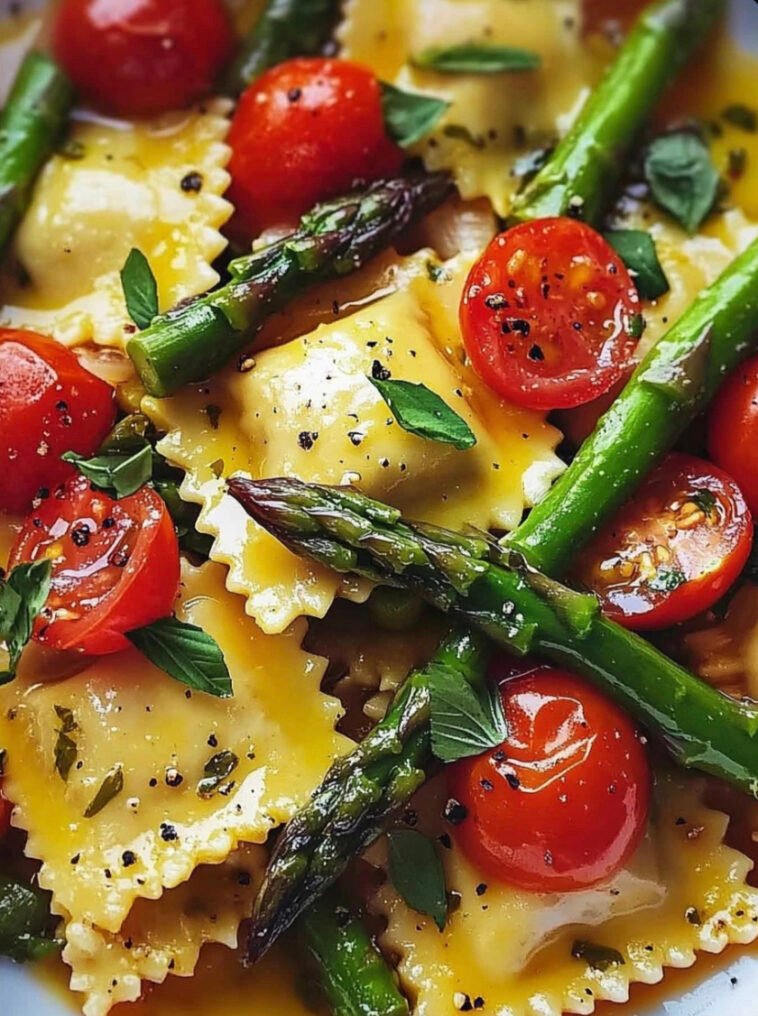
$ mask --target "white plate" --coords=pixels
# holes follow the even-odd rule
[[[711,967],[711,972],[697,983],[697,964],[690,985],[684,993],[673,983],[669,993],[656,989],[656,1003],[632,1002],[618,1009],[618,1016],[726,1016],[727,1011],[737,1016],[758,1016],[758,958],[732,950],[726,956],[716,960],[702,958],[700,962]],[[26,969],[0,960],[0,1015],[5,1016],[72,1016],[76,1007],[66,1005]],[[758,51],[758,0],[730,0],[732,32],[742,45]],[[5,16],[13,0],[0,0],[0,17]],[[714,962],[718,968],[713,972]]]

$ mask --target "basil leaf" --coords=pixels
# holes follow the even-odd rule
[[[84,813],[84,818],[92,818],[105,808],[123,789],[124,784],[122,764],[116,764],[106,775],[94,798],[87,807]]]
[[[400,427],[412,434],[431,440],[452,445],[459,450],[471,448],[478,442],[466,421],[451,409],[439,396],[424,385],[400,380],[384,380],[368,377],[371,382],[388,405]]]
[[[431,717],[431,741],[433,754],[443,762],[450,763],[462,758],[478,755],[501,744],[507,736],[507,727],[499,694],[496,688],[485,688],[481,695],[455,671],[441,665],[429,666],[428,682],[430,693]]]
[[[197,626],[169,617],[127,633],[127,637],[138,650],[152,663],[171,677],[193,689],[221,698],[231,697],[233,693],[230,675],[222,652],[215,639]]]
[[[205,764],[203,778],[198,782],[197,792],[200,797],[208,798],[217,792],[224,793],[224,783],[238,766],[239,760],[235,754],[227,749],[212,756]]]
[[[0,672],[0,686],[13,678],[23,649],[31,638],[34,622],[46,603],[50,588],[52,568],[51,561],[42,560],[16,566],[5,579],[0,579],[0,641],[6,644],[9,660],[8,669]]]
[[[409,907],[432,918],[440,931],[444,929],[447,917],[447,898],[444,871],[434,843],[427,837],[412,829],[396,829],[388,834],[389,874],[394,887]]]
[[[662,136],[653,141],[647,151],[644,164],[644,172],[655,202],[691,233],[695,232],[714,206],[719,186],[719,175],[714,165],[708,148],[701,138],[691,133],[682,132]]]
[[[622,954],[615,949],[583,940],[575,940],[572,946],[571,954],[574,959],[584,959],[590,968],[602,972],[607,971],[610,967],[625,965],[625,960]]]
[[[739,103],[735,103],[730,105],[723,110],[721,115],[723,119],[749,133],[755,133],[758,128],[758,116],[755,109]]]
[[[78,729],[72,710],[66,707],[55,705],[54,707],[56,714],[61,722],[54,751],[55,768],[63,781],[67,782],[70,771],[78,753],[78,748],[77,744],[70,735]]]
[[[627,268],[635,274],[634,280],[639,293],[645,300],[655,300],[670,290],[669,283],[658,258],[654,241],[650,234],[641,230],[615,230],[605,234],[605,239],[621,258]]]
[[[651,590],[662,592],[673,592],[687,581],[685,574],[679,570],[661,570],[649,581],[648,585]]]
[[[0,875],[0,955],[6,956],[18,962],[37,959],[59,949],[62,943],[51,936],[57,919],[50,915],[50,895],[37,887],[23,883],[5,875]]]
[[[404,91],[384,82],[381,85],[381,97],[384,120],[388,135],[401,147],[411,146],[429,133],[451,105],[446,101],[432,96]]]
[[[448,47],[430,47],[413,57],[412,62],[416,67],[433,70],[445,74],[467,73],[478,74],[489,74],[515,71],[519,72],[534,70],[540,66],[541,58],[539,54],[525,49],[484,43],[471,42]]]
[[[61,456],[63,460],[71,464],[96,487],[113,493],[119,498],[133,494],[151,479],[153,466],[153,454],[151,446],[146,444],[140,450],[130,454],[110,454],[98,455],[88,459],[73,452],[66,452]]]
[[[146,329],[159,312],[157,283],[146,257],[139,249],[132,248],[120,273],[122,286],[128,313],[139,329]]]

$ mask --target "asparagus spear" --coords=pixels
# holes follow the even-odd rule
[[[332,892],[314,904],[297,923],[297,935],[301,948],[311,960],[318,981],[333,1016],[408,1016],[409,1010],[408,1004],[396,985],[393,975],[373,944],[364,926],[345,906],[336,892]]]
[[[342,5],[342,0],[270,0],[242,44],[238,55],[225,74],[224,87],[229,94],[238,95],[268,68],[292,57],[302,55],[315,55],[321,52],[330,39]]]
[[[270,314],[282,307],[310,284],[356,271],[383,248],[390,244],[406,227],[441,203],[451,193],[452,185],[445,174],[409,176],[377,182],[366,189],[316,207],[303,218],[296,233],[230,263],[231,281],[221,288],[156,318],[150,326],[131,340],[127,350],[148,393],[162,398],[186,383],[204,379],[220,368],[248,344]]]
[[[33,52],[28,54],[21,65],[6,105],[0,114],[0,253],[4,249],[28,204],[37,174],[55,147],[66,125],[73,98],[73,87],[63,71],[48,57],[40,53]]]
[[[339,571],[361,575],[383,583],[412,589],[437,607],[485,632],[492,640],[518,654],[535,653],[585,675],[661,738],[679,764],[714,774],[758,798],[758,708],[726,697],[668,658],[643,639],[601,616],[596,598],[572,591],[530,567],[522,555],[490,541],[403,520],[399,512],[347,488],[310,485],[290,478],[254,481],[238,477],[230,479],[228,488],[249,514],[297,554],[304,554]]]
[[[316,901],[325,888],[340,876],[351,859],[379,837],[389,816],[403,806],[424,781],[432,761],[430,747],[428,674],[436,667],[443,665],[473,683],[482,680],[486,653],[482,637],[459,630],[448,637],[426,667],[411,674],[396,695],[385,717],[351,753],[336,761],[305,807],[286,825],[274,848],[259,896],[248,946],[249,957],[256,960],[290,923]]]
[[[571,213],[591,223],[598,223],[612,195],[636,135],[645,123],[662,93],[707,35],[725,9],[725,0],[661,0],[644,11],[600,85],[594,90],[573,127],[559,145],[546,165],[513,202],[510,215],[515,222]]]
[[[556,575],[566,568],[572,556],[625,499],[707,403],[723,380],[755,345],[758,338],[758,239],[706,290],[642,361],[629,383],[597,425],[566,472],[507,542],[522,552],[536,568]]]

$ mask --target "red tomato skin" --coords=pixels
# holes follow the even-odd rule
[[[234,34],[223,0],[63,0],[53,25],[53,52],[87,102],[108,113],[126,117],[150,116],[188,105],[211,91],[215,77],[234,47]]]
[[[146,485],[131,496],[116,501],[103,492],[93,490],[87,480],[78,475],[45,500],[27,518],[10,553],[10,566],[47,557],[53,561],[52,587],[45,612],[35,622],[34,640],[55,649],[79,651],[88,655],[104,655],[131,647],[125,633],[172,614],[180,579],[179,547],[174,527],[164,501]],[[78,536],[84,528],[87,532],[86,544]],[[60,617],[65,612],[76,617]]]
[[[248,241],[263,230],[275,226],[291,226],[314,204],[348,191],[357,181],[372,181],[398,173],[405,155],[386,135],[378,80],[371,71],[356,63],[339,59],[295,58],[266,71],[242,96],[232,122],[228,141],[233,151],[229,167],[232,181],[228,195],[237,210],[231,231],[242,241]]]
[[[708,422],[708,451],[712,460],[736,480],[753,515],[758,517],[758,355],[745,361],[726,380],[714,400]]]
[[[577,578],[599,596],[604,614],[619,624],[636,631],[660,630],[687,621],[713,606],[737,580],[749,558],[753,541],[753,525],[752,516],[739,487],[727,473],[711,463],[685,453],[672,453],[651,473],[632,501],[625,505],[580,555],[576,568]],[[622,583],[605,585],[593,579],[593,569],[618,543],[620,534],[630,530],[647,535],[650,541],[643,549],[653,549],[660,544],[677,555],[663,569],[678,570],[679,563],[688,580],[669,593],[655,594],[643,586]],[[714,551],[711,545],[692,542],[696,531],[689,529],[666,541],[654,507],[666,493],[671,500],[676,490],[690,491],[691,495],[703,490],[717,497],[720,531],[714,535],[720,539]],[[654,506],[643,511],[638,507],[642,504]]]
[[[628,371],[637,341],[632,335],[632,320],[639,312],[639,297],[625,265],[600,234],[585,224],[569,218],[546,218],[518,225],[495,237],[471,270],[464,288],[459,317],[467,353],[478,375],[500,396],[521,407],[538,410],[569,409],[592,401],[609,391]]]
[[[508,678],[500,688],[510,733],[503,745],[475,758],[460,760],[447,768],[449,793],[467,809],[467,817],[454,828],[454,837],[469,860],[487,876],[533,892],[562,892],[580,890],[609,879],[622,868],[642,839],[649,809],[651,777],[644,746],[628,717],[596,690],[568,672],[540,666],[523,676]]]
[[[26,512],[40,488],[51,489],[74,473],[73,467],[59,459],[66,450],[89,456],[95,452],[112,427],[116,416],[115,393],[110,386],[83,368],[74,354],[54,340],[32,332],[0,329],[0,510],[18,513]]]

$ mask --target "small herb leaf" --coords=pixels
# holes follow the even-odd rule
[[[444,870],[434,844],[429,838],[412,829],[396,829],[388,834],[389,872],[394,887],[409,907],[432,918],[440,931],[444,929],[447,917],[447,900]]]
[[[668,292],[670,287],[667,278],[659,261],[654,241],[650,234],[641,230],[615,230],[605,234],[606,239],[628,268],[634,273],[636,286],[643,299],[654,300]]]
[[[400,380],[385,380],[369,377],[371,382],[388,405],[400,427],[412,434],[431,440],[452,445],[459,450],[471,449],[476,443],[476,438],[466,421],[451,409],[439,396],[424,385]]]
[[[717,507],[718,502],[716,497],[711,491],[703,489],[691,494],[689,499],[693,502],[707,515],[711,515]]]
[[[411,146],[432,131],[449,107],[449,102],[432,96],[404,91],[386,83],[381,83],[381,92],[383,112],[387,133],[401,147]]]
[[[106,775],[94,798],[87,807],[84,813],[84,818],[92,818],[105,808],[123,789],[124,783],[122,764],[116,764]]]
[[[0,685],[13,679],[23,649],[30,640],[34,623],[45,604],[50,588],[52,565],[47,559],[35,562],[16,566],[5,579],[0,579],[0,642],[5,643],[8,653],[8,669],[0,672]]]
[[[719,175],[714,165],[708,148],[701,138],[689,131],[660,136],[649,145],[644,164],[645,176],[650,187],[652,195],[657,204],[672,215],[685,229],[692,233],[698,228],[713,207],[719,189]]]
[[[139,249],[132,248],[121,271],[121,279],[127,310],[134,323],[141,329],[147,328],[159,312],[157,283],[146,257]]]
[[[607,971],[610,967],[625,965],[625,960],[622,954],[615,949],[583,940],[575,940],[572,946],[571,955],[576,959],[583,959],[591,969],[602,972]]]
[[[72,766],[78,754],[77,744],[70,735],[78,729],[72,709],[55,704],[54,709],[62,725],[58,728],[58,735],[54,751],[55,768],[63,781],[67,781]]]
[[[222,785],[229,777],[238,765],[239,759],[234,753],[228,750],[224,750],[212,756],[205,764],[203,778],[198,782],[197,792],[200,797],[207,798],[224,789]]]
[[[496,688],[487,686],[481,695],[469,684],[461,679],[460,674],[442,665],[430,666],[428,679],[431,705],[431,738],[433,754],[443,762],[450,763],[462,758],[478,755],[502,743],[508,734],[500,697]]]
[[[231,697],[233,693],[230,674],[221,650],[214,638],[197,626],[169,617],[128,633],[126,638],[157,667],[173,678],[193,689],[221,698]]]
[[[660,570],[648,583],[650,589],[659,592],[673,592],[687,581],[685,574],[679,570]]]
[[[467,73],[476,74],[489,74],[505,72],[521,72],[537,69],[542,62],[538,53],[524,49],[492,44],[470,42],[448,47],[431,47],[414,56],[412,62],[417,67],[447,74]]]
[[[722,114],[722,118],[731,124],[749,133],[755,133],[758,128],[758,115],[755,109],[740,103],[736,103],[730,105],[723,110]]]
[[[50,914],[50,894],[31,884],[19,881],[7,875],[0,875],[0,955],[21,962],[38,959],[61,947],[62,942],[52,937],[57,919]]]
[[[151,479],[153,466],[153,454],[151,446],[147,444],[132,454],[110,454],[98,455],[88,459],[73,452],[65,452],[62,458],[71,464],[96,487],[114,493],[119,498],[128,496],[134,493]]]

